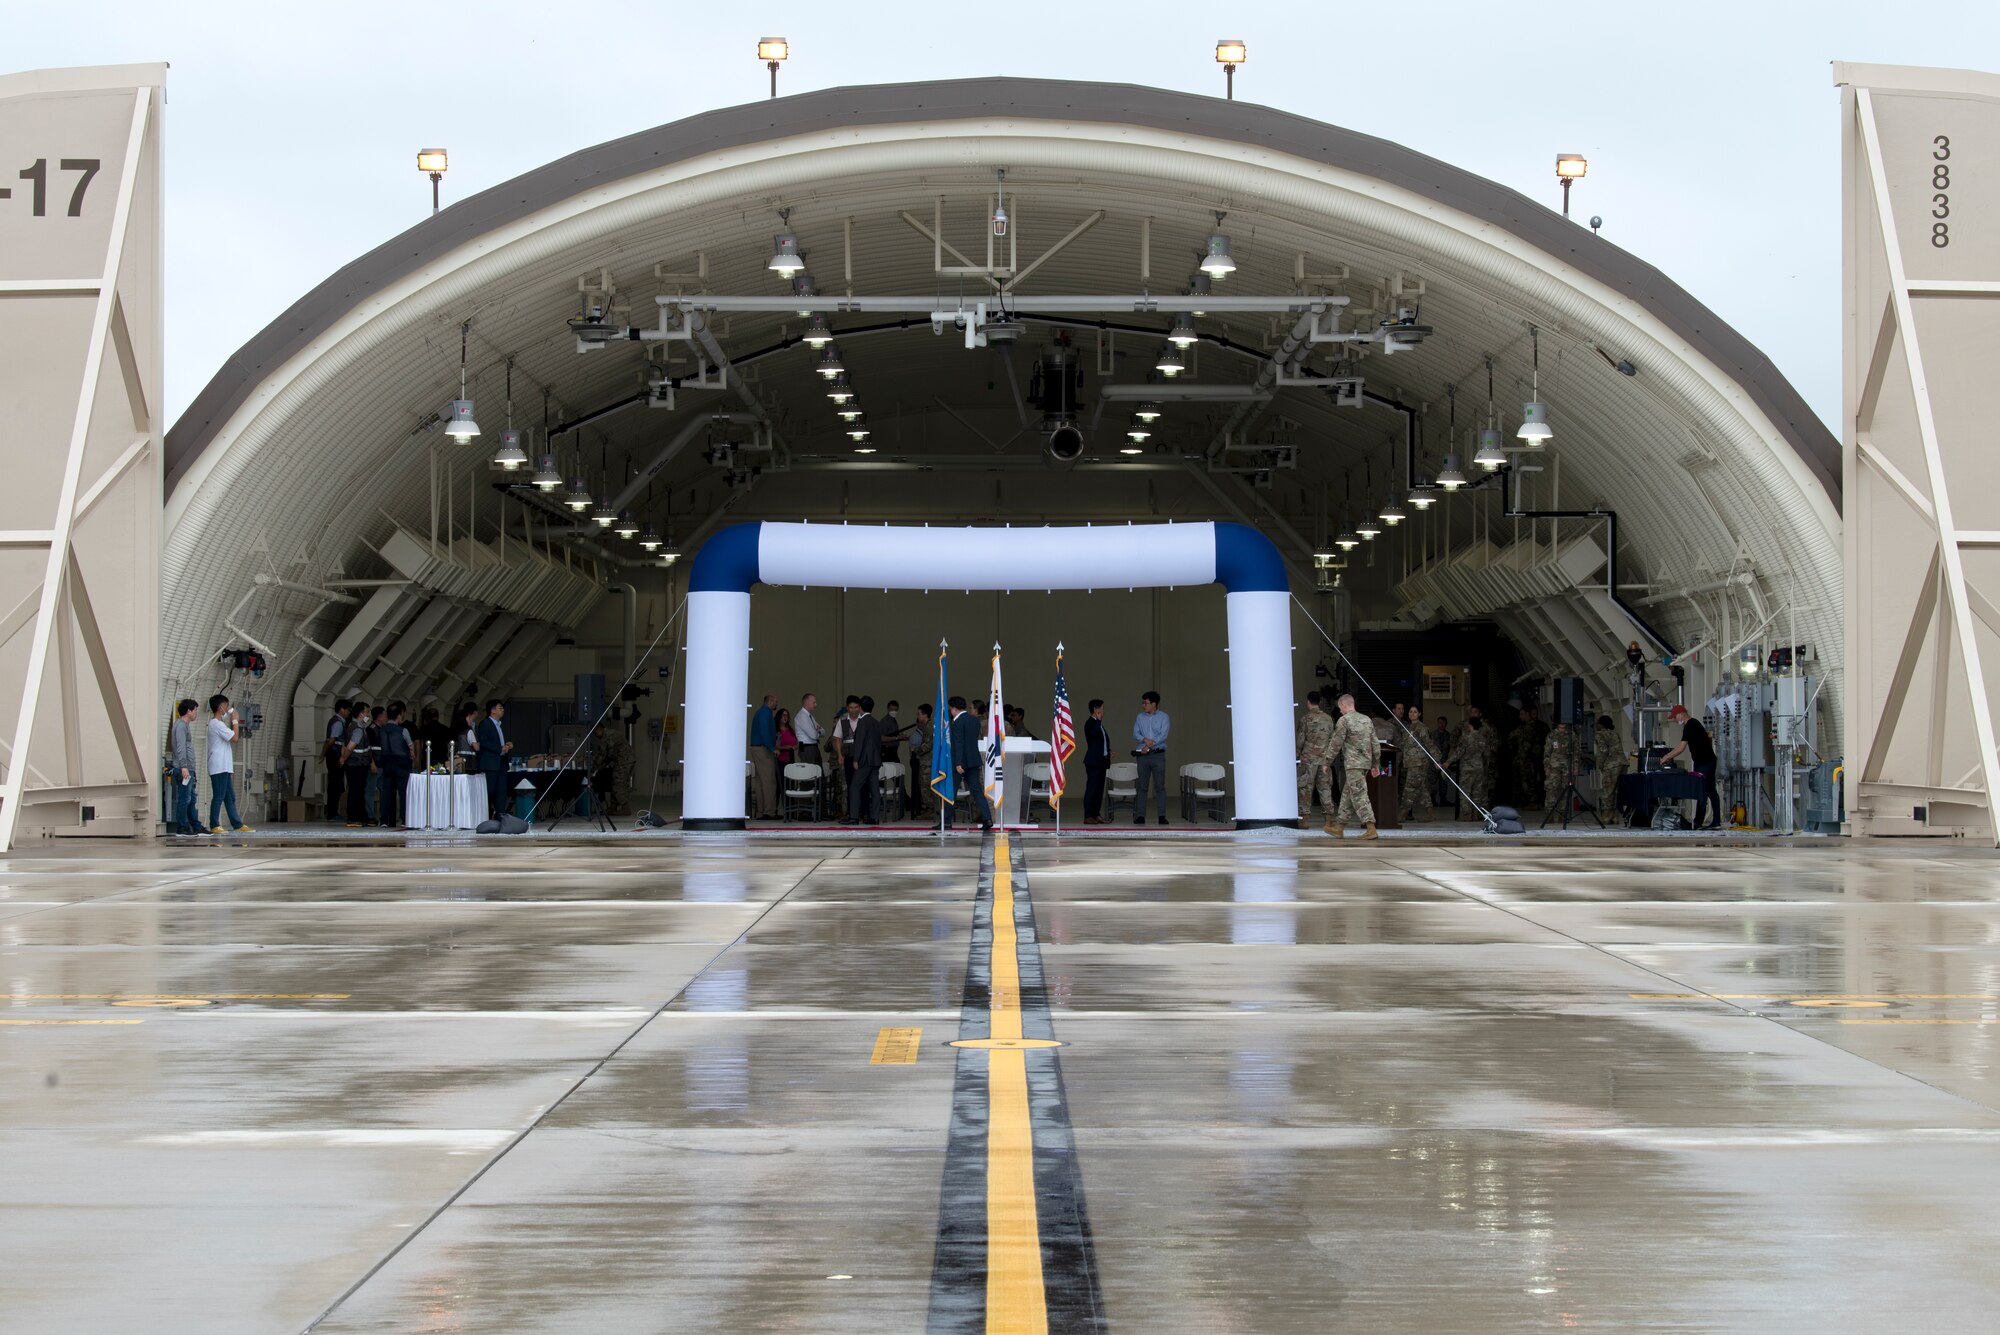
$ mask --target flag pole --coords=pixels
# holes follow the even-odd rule
[[[948,705],[941,699],[934,711],[931,757],[934,768],[938,762],[938,740],[937,733],[940,726],[949,727]],[[927,784],[938,803],[938,835],[942,843],[946,833],[947,806],[935,783],[927,775]],[[948,651],[948,639],[940,637],[940,683],[939,696],[943,696],[944,689],[943,668]],[[953,787],[955,805],[956,788],[951,782],[951,774],[948,769],[943,773],[947,783]],[[936,716],[939,711],[947,716],[941,720]]]

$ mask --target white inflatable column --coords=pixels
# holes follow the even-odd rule
[[[1236,819],[1239,827],[1270,824],[1295,825],[1298,817],[1293,716],[1289,593],[1280,591],[1231,591],[1226,597]]]
[[[688,594],[687,665],[685,680],[683,786],[683,829],[733,829],[745,826],[745,761],[747,757],[749,622],[751,596],[748,592],[702,591]]]

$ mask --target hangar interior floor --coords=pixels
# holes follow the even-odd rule
[[[0,859],[0,1142],[9,1166],[0,1211],[0,1312],[20,1332],[1015,1331],[1953,1330],[1987,1328],[2000,1297],[2000,1088],[2000,858],[1939,844],[1336,843],[1316,837],[1179,840],[847,840],[827,836],[380,848],[73,846]]]

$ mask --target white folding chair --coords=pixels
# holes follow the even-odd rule
[[[1226,819],[1227,792],[1222,785],[1226,772],[1224,766],[1214,763],[1194,763],[1182,767],[1184,803],[1184,815],[1191,822],[1197,819],[1204,807],[1211,808],[1218,823]]]
[[[803,811],[805,819],[817,821],[820,817],[822,766],[810,763],[795,762],[785,765],[783,772],[783,817],[788,820],[796,818],[795,813]]]
[[[1104,813],[1107,819],[1120,803],[1136,811],[1138,765],[1129,761],[1110,764],[1106,771],[1106,790]]]
[[[1052,820],[1054,816],[1054,801],[1051,780],[1051,764],[1046,761],[1024,764],[1023,772],[1029,786],[1028,791],[1027,813],[1031,818],[1035,804],[1039,802],[1050,811]]]
[[[883,819],[890,819],[890,811],[893,803],[896,819],[901,819],[905,812],[904,777],[907,769],[901,762],[883,762],[878,773],[878,816]]]

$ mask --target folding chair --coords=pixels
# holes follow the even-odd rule
[[[1046,762],[1024,764],[1023,772],[1029,786],[1025,812],[1031,819],[1035,805],[1039,803],[1049,810],[1051,819],[1055,818],[1051,782],[1051,764]]]
[[[905,766],[899,762],[885,762],[880,767],[878,774],[878,817],[884,820],[892,819],[890,815],[892,804],[895,812],[893,819],[900,820],[906,813],[904,785]]]
[[[1215,763],[1195,763],[1182,767],[1184,803],[1184,815],[1191,823],[1198,819],[1204,807],[1212,809],[1214,818],[1218,823],[1226,820],[1227,793],[1222,785],[1226,772],[1223,765]]]
[[[804,812],[804,819],[819,821],[823,772],[820,764],[796,762],[786,765],[783,770],[782,817],[788,820],[797,818],[794,813]]]
[[[1106,791],[1104,807],[1105,816],[1108,820],[1116,807],[1122,803],[1136,813],[1138,765],[1130,761],[1110,764],[1106,771]]]

